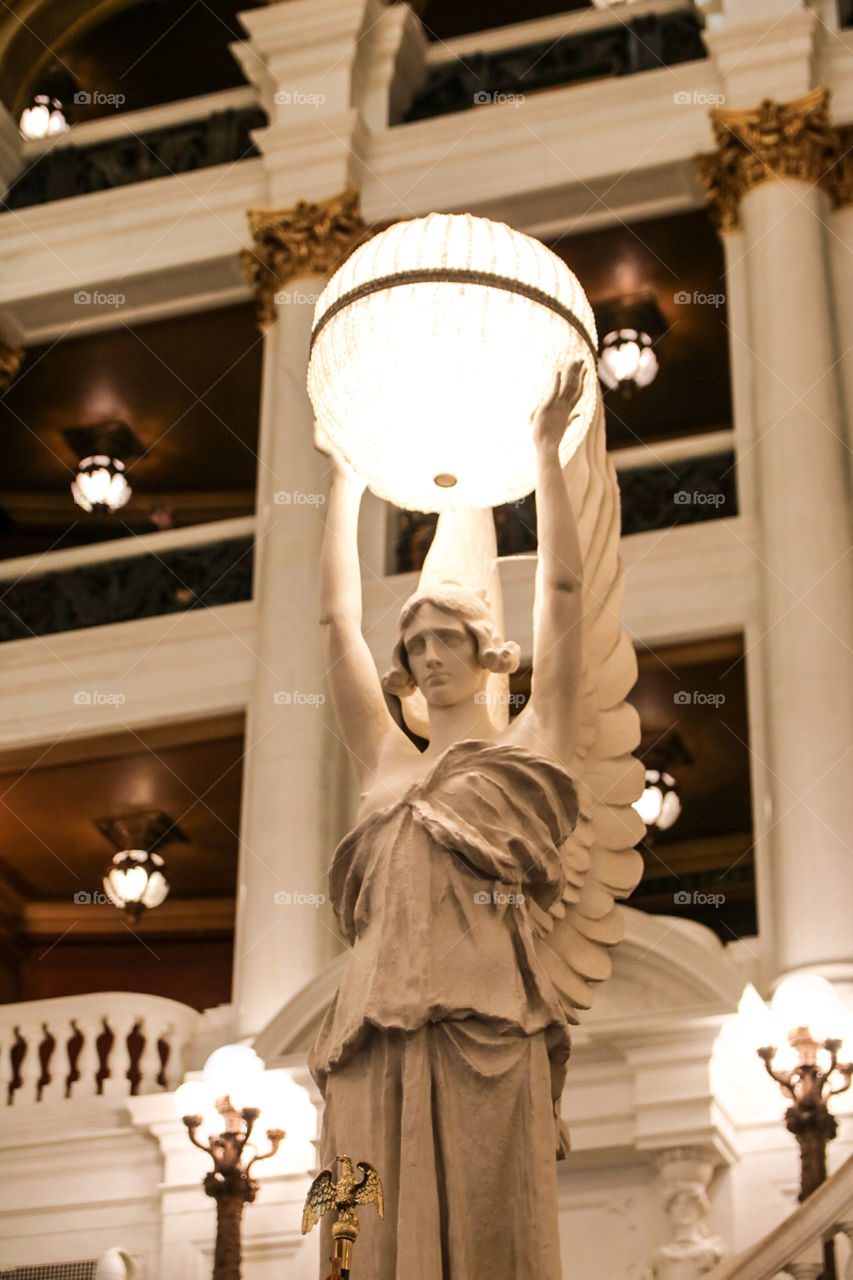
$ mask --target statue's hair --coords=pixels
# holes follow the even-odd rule
[[[668,1212],[671,1206],[680,1195],[688,1195],[697,1202],[703,1215],[707,1215],[710,1211],[710,1202],[704,1187],[700,1182],[681,1180],[669,1185],[665,1190],[662,1198],[664,1211]]]
[[[391,666],[382,678],[382,687],[387,692],[404,698],[414,692],[417,686],[410,669],[403,639],[403,633],[413,620],[422,604],[430,604],[462,621],[475,640],[479,664],[485,669],[499,673],[510,673],[518,668],[521,650],[515,642],[504,640],[495,626],[483,592],[452,582],[443,582],[412,595],[404,604],[398,619],[399,638],[392,652]]]

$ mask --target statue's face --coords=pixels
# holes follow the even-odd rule
[[[430,603],[423,603],[403,633],[403,641],[411,674],[429,705],[449,706],[470,700],[485,687],[489,673],[479,664],[476,639],[460,619]]]
[[[675,1195],[670,1205],[669,1213],[674,1223],[678,1225],[691,1225],[702,1218],[702,1209],[695,1195],[688,1191],[684,1190]]]

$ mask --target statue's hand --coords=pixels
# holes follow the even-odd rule
[[[558,448],[567,428],[570,418],[582,395],[586,373],[586,366],[582,360],[578,360],[562,371],[557,372],[548,395],[535,412],[532,419],[534,444],[538,450],[550,450]]]
[[[330,459],[335,476],[344,480],[349,484],[364,489],[366,485],[366,481],[337,450],[320,424],[315,419],[314,430],[314,447],[322,454]]]

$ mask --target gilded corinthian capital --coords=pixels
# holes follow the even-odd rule
[[[699,174],[708,194],[712,217],[721,231],[733,230],[740,226],[740,203],[744,195],[760,182],[783,177],[795,178],[811,184],[827,185],[838,155],[838,135],[829,122],[829,90],[818,88],[785,104],[766,98],[756,109],[744,110],[715,109],[710,113],[717,150],[697,157]]]
[[[371,234],[360,215],[358,190],[350,187],[342,193],[319,203],[301,201],[289,208],[277,210],[249,210],[249,219],[254,243],[252,248],[243,250],[243,271],[256,297],[261,326],[275,321],[275,294],[300,276],[331,273],[354,248]]]

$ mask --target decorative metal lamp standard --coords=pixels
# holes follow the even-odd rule
[[[216,1201],[217,1219],[213,1280],[239,1280],[242,1250],[242,1216],[244,1205],[253,1202],[259,1185],[251,1175],[253,1164],[274,1157],[286,1135],[283,1129],[270,1127],[266,1132],[271,1149],[260,1155],[251,1143],[253,1129],[261,1114],[268,1112],[264,1086],[264,1063],[250,1047],[243,1045],[226,1045],[213,1053],[204,1065],[204,1082],[190,1082],[180,1086],[175,1095],[175,1108],[186,1127],[191,1143],[212,1157],[215,1166],[204,1177],[204,1191]],[[249,1160],[243,1161],[247,1148],[255,1152]],[[199,1132],[207,1136],[207,1142],[200,1140]]]
[[[168,815],[161,811],[150,811],[95,820],[95,824],[117,850],[103,877],[104,891],[116,907],[123,909],[135,924],[146,911],[158,906],[168,897],[169,885],[165,871],[165,861],[157,850],[169,843],[188,843],[188,837]]]
[[[757,1051],[769,1074],[792,1101],[786,1112],[786,1125],[799,1144],[801,1160],[801,1180],[799,1200],[803,1201],[826,1180],[826,1147],[837,1134],[837,1123],[827,1106],[828,1099],[849,1089],[853,1075],[853,1062],[838,1062],[843,1042],[838,1034],[843,1018],[839,997],[829,982],[815,974],[798,974],[784,980],[775,993],[771,1005],[773,1020],[788,1042],[788,1050],[772,1045],[762,1046]],[[834,1257],[831,1242],[826,1246],[824,1276],[834,1274]]]
[[[394,225],[359,247],[331,278],[316,304],[307,385],[319,424],[335,449],[363,476],[374,493],[402,507],[420,511],[493,507],[522,497],[534,489],[536,465],[532,434],[523,427],[553,384],[555,373],[579,358],[588,367],[582,398],[559,449],[564,465],[583,439],[596,408],[597,337],[592,309],[576,277],[545,245],[500,223],[473,216],[435,214]]]

